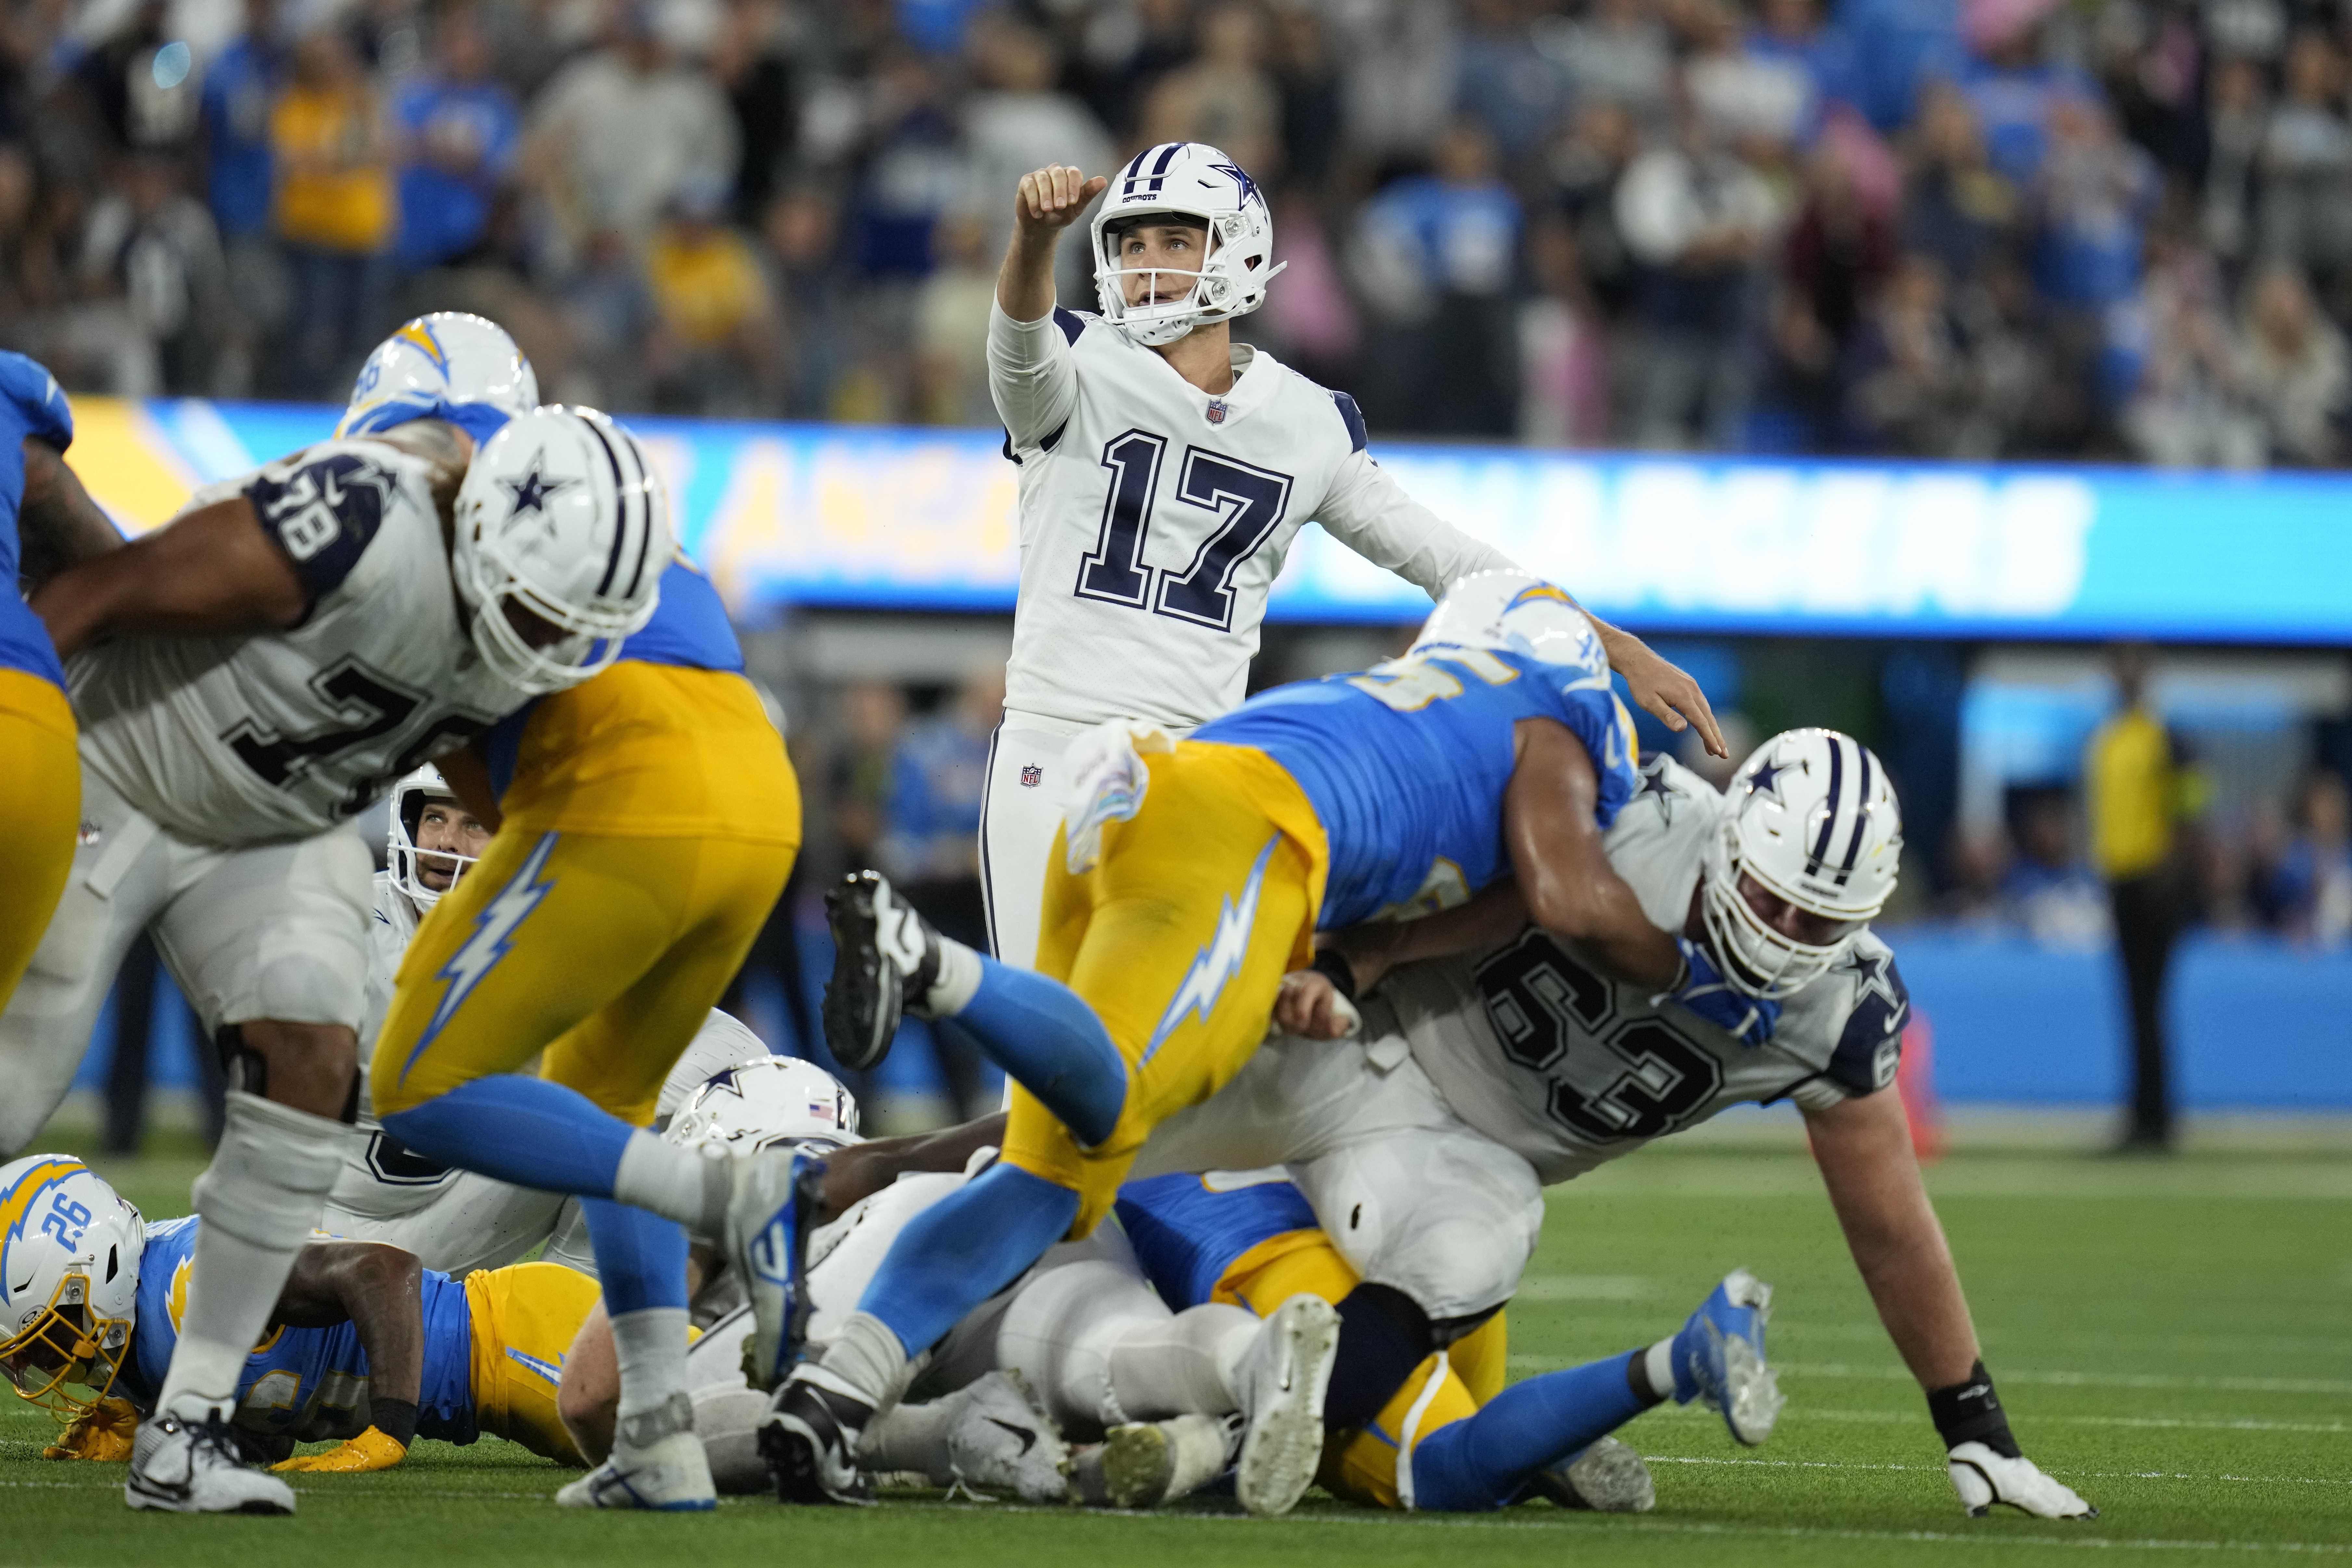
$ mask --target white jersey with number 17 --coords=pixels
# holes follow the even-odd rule
[[[992,305],[991,387],[1007,430],[1006,454],[1019,464],[1022,567],[1006,707],[1081,724],[1128,717],[1188,730],[1233,709],[1243,698],[1269,593],[1297,531],[1312,521],[1362,555],[1436,595],[1463,574],[1512,563],[1414,501],[1367,455],[1365,426],[1351,398],[1325,389],[1246,344],[1232,350],[1234,384],[1216,396],[1190,384],[1162,357],[1097,317],[1058,309],[1036,322],[1018,323]]]

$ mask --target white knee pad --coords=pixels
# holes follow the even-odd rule
[[[355,1135],[346,1124],[277,1104],[239,1089],[228,1092],[224,1134],[213,1161],[193,1187],[194,1206],[205,1224],[257,1247],[289,1251],[299,1247],[317,1222],[341,1167],[347,1141]]]

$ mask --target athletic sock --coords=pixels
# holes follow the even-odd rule
[[[1486,1511],[1514,1502],[1536,1472],[1586,1447],[1648,1407],[1633,1391],[1627,1377],[1630,1363],[1644,1352],[1632,1351],[1598,1362],[1531,1378],[1507,1387],[1474,1415],[1422,1436],[1412,1454],[1414,1508],[1441,1511]]]
[[[381,1117],[384,1127],[410,1149],[432,1160],[484,1173],[516,1185],[564,1194],[610,1197],[624,1150],[635,1130],[569,1087],[541,1079],[502,1072],[469,1080],[424,1103]]]
[[[1111,1135],[1125,1100],[1127,1068],[1097,1015],[1068,986],[1038,973],[1003,963],[941,937],[941,979],[930,994],[937,1005],[936,1016],[955,1017],[973,1037],[989,1058],[1031,1092],[1087,1146],[1099,1143]]]
[[[688,1315],[686,1280],[688,1244],[682,1226],[641,1209],[605,1199],[583,1197],[580,1205],[590,1233],[614,1336],[620,1384],[616,1430],[618,1440],[639,1449],[677,1430],[690,1429],[693,1416],[687,1391]]]
[[[1000,1163],[912,1219],[897,1237],[862,1296],[856,1318],[869,1317],[894,1334],[902,1353],[931,1347],[979,1304],[1008,1287],[1065,1235],[1079,1212],[1079,1194],[1012,1165]],[[835,1370],[838,1341],[823,1363]]]
[[[234,1415],[238,1381],[253,1348],[264,1336],[294,1259],[320,1217],[352,1131],[342,1122],[307,1113],[235,1089],[228,1091],[224,1133],[213,1162],[194,1185],[194,1208],[201,1220],[172,1361],[155,1405],[159,1413],[192,1421]]]
[[[1672,1397],[1681,1404],[1687,1404],[1699,1394],[1696,1382],[1684,1372],[1686,1359],[1675,1353],[1677,1343],[1681,1337],[1679,1333],[1655,1342],[1644,1352],[1644,1371],[1650,1385],[1661,1397]],[[1683,1332],[1690,1331],[1687,1324]]]
[[[709,1239],[723,1237],[734,1162],[709,1158],[698,1150],[682,1147],[647,1131],[635,1129],[623,1149],[612,1184],[613,1199],[667,1217]]]
[[[1255,1315],[1239,1307],[1215,1303],[1198,1306],[1155,1323],[1139,1323],[1113,1344],[1109,1357],[1110,1388],[1118,1405],[1130,1421],[1150,1421],[1183,1414],[1223,1415],[1244,1409],[1239,1368],[1264,1325]]]
[[[883,1413],[866,1426],[857,1442],[856,1454],[861,1465],[872,1471],[921,1471],[938,1486],[953,1480],[953,1466],[948,1442],[949,1435],[972,1396],[963,1388],[938,1400],[918,1405],[899,1404]]]

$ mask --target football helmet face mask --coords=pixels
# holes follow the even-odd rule
[[[368,416],[387,404],[483,403],[517,416],[539,405],[538,383],[531,365],[505,330],[482,316],[445,310],[419,317],[404,325],[373,352],[359,374],[337,432],[341,436],[370,425]]]
[[[1090,225],[1102,316],[1139,342],[1155,347],[1177,341],[1204,322],[1231,319],[1254,311],[1264,302],[1268,283],[1284,267],[1273,262],[1271,211],[1256,184],[1224,153],[1202,143],[1180,142],[1148,148],[1114,176]],[[1206,232],[1197,268],[1129,268],[1119,253],[1123,236],[1132,227],[1173,219],[1200,225]],[[1148,273],[1158,299],[1144,304],[1129,304],[1125,279],[1139,271]]]
[[[1728,983],[1758,998],[1779,999],[1793,994],[1837,963],[1890,897],[1896,884],[1902,839],[1899,808],[1881,763],[1868,749],[1843,732],[1816,728],[1787,731],[1763,743],[1743,763],[1727,787],[1729,808],[1720,838],[1708,845],[1702,894],[1702,918]],[[1774,927],[1742,889],[1743,879],[1811,917],[1826,942],[1803,942]]]
[[[518,416],[476,452],[457,499],[453,576],[470,614],[469,632],[476,648],[495,671],[525,691],[541,695],[578,685],[618,658],[622,640],[643,626],[656,609],[658,582],[676,548],[666,490],[635,438],[598,411],[551,405]],[[546,628],[539,637],[528,636],[510,611],[522,611]]]
[[[140,1213],[79,1161],[68,1155],[37,1154],[0,1166],[0,1369],[22,1397],[68,1421],[93,1408],[113,1385],[131,1343],[145,1226]]]
[[[859,1112],[854,1096],[828,1072],[803,1059],[770,1055],[725,1069],[705,1081],[679,1110],[664,1136],[674,1143],[715,1156],[740,1154],[785,1144],[825,1150],[858,1142]]]
[[[461,813],[465,807],[436,767],[428,763],[403,779],[394,790],[387,837],[388,865],[394,885],[421,912],[431,908],[479,858],[453,848],[421,848],[416,840],[426,806],[440,804]],[[423,879],[420,857],[448,865],[451,874],[449,888],[435,889]]]

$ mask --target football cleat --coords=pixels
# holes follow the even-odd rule
[[[602,1465],[560,1489],[554,1500],[562,1507],[685,1512],[715,1510],[717,1493],[701,1440],[689,1429],[671,1432],[643,1447],[617,1443],[610,1458]]]
[[[853,1071],[867,1071],[883,1060],[910,1000],[919,1006],[938,977],[940,963],[939,937],[879,873],[869,870],[854,873],[826,896],[828,919],[837,952],[821,1011],[827,1045],[842,1066]]]
[[[289,1485],[249,1463],[247,1444],[227,1423],[215,1416],[200,1423],[187,1423],[170,1415],[143,1422],[133,1441],[130,1473],[124,1488],[126,1503],[134,1510],[205,1513],[293,1514],[297,1504]]]
[[[1063,1503],[1068,1495],[1069,1450],[1054,1421],[1037,1404],[1018,1371],[992,1372],[963,1390],[963,1408],[948,1432],[947,1447],[954,1479],[968,1487],[1012,1491],[1027,1503]]]
[[[1602,1436],[1567,1462],[1539,1471],[1530,1483],[1532,1490],[1563,1508],[1608,1513],[1651,1511],[1655,1502],[1655,1486],[1643,1460],[1631,1447],[1613,1437]]]
[[[841,1380],[804,1363],[777,1391],[758,1432],[759,1447],[775,1483],[779,1502],[872,1506],[875,1500],[872,1485],[856,1466],[856,1445],[875,1412]]]
[[[1075,1462],[1074,1474],[1082,1500],[1090,1504],[1125,1510],[1151,1509],[1192,1494],[1216,1479],[1231,1465],[1240,1434],[1239,1423],[1223,1417],[1192,1413],[1157,1422],[1127,1424],[1110,1428],[1105,1441]]]
[[[764,1150],[735,1160],[724,1239],[731,1264],[753,1310],[754,1329],[747,1341],[744,1371],[754,1387],[772,1390],[804,1340],[810,1308],[805,1281],[805,1249],[814,1214],[822,1207],[823,1161],[791,1149]]]
[[[1338,1310],[1318,1297],[1294,1295],[1265,1319],[1241,1363],[1244,1435],[1236,1467],[1236,1494],[1247,1512],[1265,1517],[1281,1516],[1296,1505],[1314,1478],[1322,1456],[1324,1403],[1338,1348],[1340,1323]]]
[[[1734,1439],[1746,1446],[1758,1446],[1769,1437],[1786,1399],[1778,1391],[1776,1375],[1765,1359],[1765,1331],[1772,1289],[1743,1268],[1729,1273],[1689,1319],[1673,1342],[1672,1357],[1677,1403],[1688,1404],[1696,1397],[1722,1415]]]

